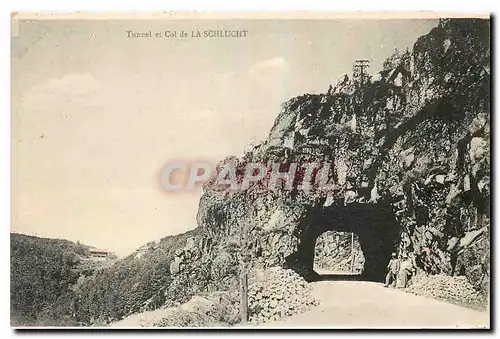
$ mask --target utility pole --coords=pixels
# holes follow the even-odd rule
[[[245,326],[248,322],[248,273],[243,271],[240,275],[240,308],[241,324]]]
[[[353,66],[353,78],[357,77],[355,76],[359,76],[360,87],[361,86],[363,86],[363,82],[365,73],[365,71],[370,65],[370,61],[367,59],[356,59]]]
[[[355,260],[354,253],[354,234],[352,231],[351,236],[351,273],[355,272],[354,271],[354,258]]]
[[[239,260],[240,264],[239,275],[240,299],[240,316],[242,325],[246,325],[248,322],[248,273],[251,256],[249,252],[250,239],[250,227],[249,223],[253,215],[253,208],[243,220],[242,229],[240,233],[239,242]]]

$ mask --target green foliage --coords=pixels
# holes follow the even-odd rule
[[[90,260],[87,246],[65,240],[40,238],[16,234],[11,235],[11,303],[12,323],[18,325],[102,325],[122,318],[132,313],[159,308],[168,300],[165,293],[168,287],[178,295],[167,294],[171,298],[182,296],[188,298],[193,294],[185,290],[189,280],[178,286],[171,286],[170,263],[175,255],[175,250],[183,246],[188,238],[194,235],[194,230],[180,235],[164,238],[158,244],[152,243],[145,246],[137,252],[110,265],[108,261],[98,262]],[[195,284],[207,284],[203,279],[193,283],[193,289]],[[201,275],[211,274],[195,271],[190,274]]]
[[[80,261],[79,257],[88,254],[88,248],[80,244],[75,244],[69,241],[56,239],[47,239],[17,234],[11,234],[11,317],[13,324],[29,324],[52,325],[56,320],[60,324],[72,325],[73,321],[71,317],[70,287],[75,284],[79,276],[77,268]],[[63,304],[67,307],[59,307]]]
[[[194,230],[183,234],[162,239],[159,244],[149,244],[140,249],[140,251],[118,261],[110,267],[100,270],[77,288],[74,292],[76,296],[74,305],[76,316],[79,322],[89,325],[96,325],[118,320],[130,314],[142,311],[155,309],[163,305],[166,301],[165,292],[166,288],[175,289],[171,285],[172,279],[170,275],[170,263],[174,257],[176,249],[183,245],[188,237],[192,236]]]

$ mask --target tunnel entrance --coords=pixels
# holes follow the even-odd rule
[[[348,232],[326,231],[317,238],[315,244],[313,270],[320,275],[356,275],[362,274],[364,262],[364,257],[359,240],[359,236],[356,233]]]
[[[399,239],[400,227],[389,205],[378,203],[374,204],[362,203],[354,203],[346,205],[334,205],[326,207],[321,207],[314,206],[308,209],[301,220],[296,235],[299,239],[297,251],[286,258],[286,264],[308,280],[317,280],[321,277],[314,271],[315,250],[317,239],[324,233],[329,231],[354,233],[357,237],[364,259],[363,268],[360,274],[360,279],[376,281],[384,281],[387,265],[390,259],[391,253],[396,250]]]

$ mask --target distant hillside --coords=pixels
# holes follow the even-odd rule
[[[141,311],[155,309],[162,305],[169,305],[173,300],[180,301],[186,301],[195,293],[190,293],[190,285],[197,285],[197,281],[190,281],[190,276],[186,272],[186,280],[181,284],[173,284],[171,274],[174,269],[171,263],[177,254],[176,250],[189,239],[196,239],[196,231],[190,231],[183,234],[166,237],[156,242],[149,243],[141,247],[134,253],[125,258],[118,260],[113,266],[96,272],[93,277],[78,285],[75,289],[75,294],[79,297],[74,300],[72,306],[78,322],[87,325],[104,325],[109,322],[119,320],[130,314]]]
[[[117,260],[113,257],[104,261],[91,257],[89,251],[92,247],[65,240],[41,238],[18,234],[11,234],[11,325],[68,326],[87,325],[104,325],[136,312],[154,309],[165,304],[174,306],[179,301],[186,301],[193,296],[199,282],[190,282],[190,272],[185,272],[185,281],[181,284],[172,284],[171,271],[171,262],[177,256],[184,254],[178,251],[188,239],[198,239],[197,231],[190,231],[180,235],[166,237],[158,241],[146,244],[127,257]]]
[[[93,261],[90,257],[88,246],[66,240],[42,238],[19,234],[11,234],[10,240],[11,246],[11,319],[12,325],[76,325],[68,307],[72,305],[73,295],[72,289],[80,278],[91,274],[104,263]]]

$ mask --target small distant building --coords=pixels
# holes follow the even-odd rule
[[[102,249],[90,249],[89,252],[92,257],[97,257],[104,258],[109,256],[113,253],[111,251]]]

